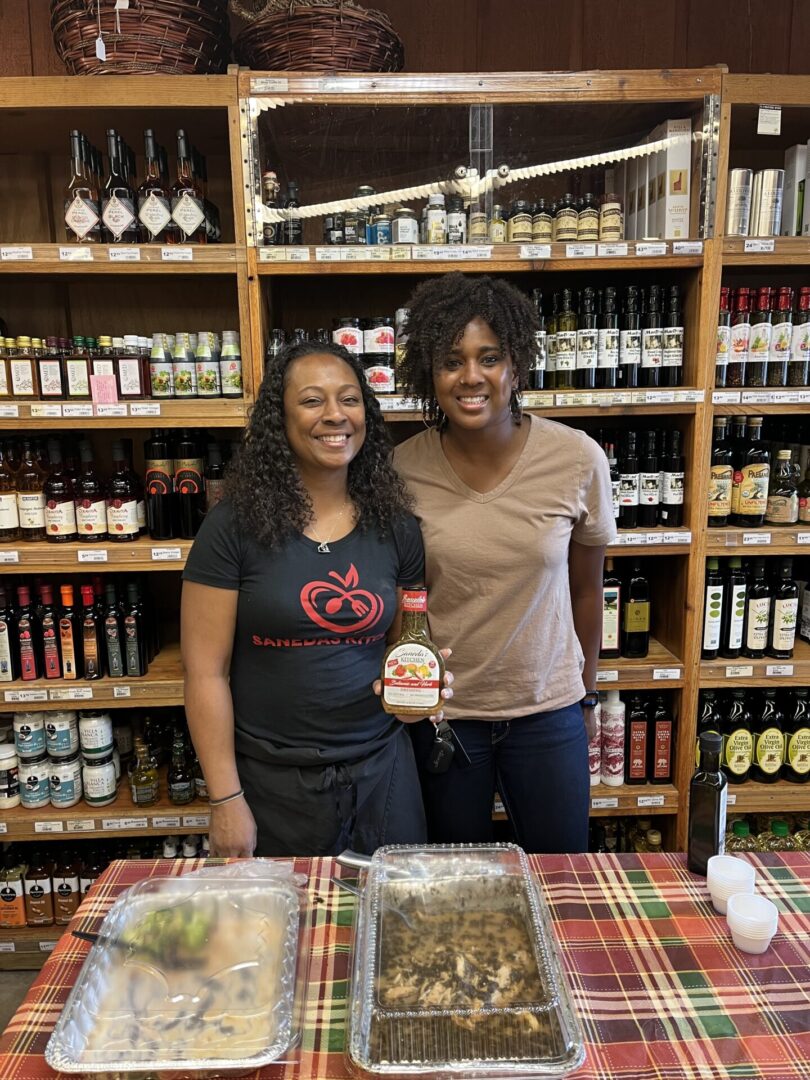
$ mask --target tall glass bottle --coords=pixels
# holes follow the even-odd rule
[[[43,674],[46,679],[61,679],[62,672],[59,642],[59,625],[54,606],[53,590],[51,584],[43,584],[41,588],[42,605],[38,617],[39,639],[41,644],[43,661]]]
[[[177,131],[177,178],[172,186],[171,193],[172,218],[177,228],[177,233],[167,237],[169,242],[190,243],[207,243],[206,222],[202,191],[193,174],[190,145],[185,133],[182,129]]]
[[[169,243],[169,230],[177,231],[171,216],[171,191],[165,186],[160,170],[160,164],[156,140],[152,129],[145,129],[144,134],[145,166],[145,177],[137,192],[138,214],[141,232],[140,240],[145,243]]]
[[[785,387],[788,383],[788,366],[792,336],[792,318],[793,292],[792,288],[784,286],[778,289],[772,320],[772,330],[766,377],[766,382],[769,387]]]
[[[660,694],[656,696],[651,726],[648,754],[648,781],[653,784],[671,783],[672,778],[675,731],[675,722],[666,695]]]
[[[576,383],[577,329],[577,315],[573,308],[573,292],[569,289],[563,289],[561,296],[561,308],[557,316],[556,325],[556,388],[560,390],[574,390]]]
[[[627,712],[625,741],[626,749],[625,783],[629,785],[645,784],[648,778],[647,771],[648,751],[650,736],[650,718],[646,703],[640,694],[634,694],[631,698]]]
[[[739,287],[733,295],[733,308],[731,320],[731,338],[729,358],[727,368],[726,385],[730,388],[738,388],[745,385],[746,372],[751,336],[751,290],[746,287]]]
[[[662,461],[661,502],[659,512],[659,523],[666,528],[677,528],[683,526],[684,504],[685,464],[681,449],[681,432],[677,428],[666,432],[664,455]]]
[[[612,287],[606,287],[604,291],[602,309],[597,319],[598,333],[598,346],[596,380],[596,386],[600,389],[615,389],[618,383],[620,340],[619,319],[616,304],[616,290]]]
[[[648,289],[646,306],[642,316],[640,387],[657,387],[661,385],[661,374],[663,359],[663,332],[662,291],[660,286],[654,284]]]
[[[93,680],[101,678],[103,673],[105,649],[104,642],[102,619],[97,609],[93,585],[81,585],[82,606],[81,623],[82,651],[84,666],[84,679]]]
[[[747,576],[742,567],[742,560],[738,557],[732,557],[728,559],[723,591],[723,616],[722,620],[720,654],[723,658],[734,659],[739,657],[742,648],[747,594]]]
[[[793,579],[793,559],[788,557],[780,559],[777,580],[773,587],[772,602],[768,632],[767,655],[779,659],[791,659],[793,655],[798,613],[798,599],[799,591],[797,583]]]
[[[71,176],[67,186],[64,203],[64,218],[67,240],[72,243],[96,243],[100,240],[98,228],[100,213],[98,185],[88,169],[83,151],[82,136],[78,130],[72,130],[70,136],[71,160]]]
[[[795,474],[792,462],[792,454],[790,449],[781,449],[777,451],[775,466],[770,473],[769,488],[764,522],[769,525],[786,526],[797,524],[799,518],[798,479]]]
[[[112,448],[113,472],[108,485],[107,521],[108,541],[124,543],[137,539],[140,529],[138,518],[138,494],[136,478],[130,470],[122,442],[114,442]]]
[[[173,471],[176,506],[179,522],[179,536],[190,540],[196,535],[205,513],[204,462],[199,441],[189,430],[183,430],[174,450]]]
[[[108,676],[112,678],[122,677],[125,673],[125,656],[124,651],[121,615],[117,599],[116,588],[113,583],[108,582],[105,586],[105,606],[103,622],[103,631],[105,648],[106,668]]]
[[[764,656],[768,640],[771,603],[771,589],[765,579],[765,559],[759,558],[754,560],[752,577],[747,587],[745,615],[743,630],[742,654],[748,658],[760,659]]]
[[[533,289],[532,294],[532,299],[538,323],[538,328],[536,332],[536,345],[533,362],[529,376],[529,390],[542,390],[545,384],[547,345],[547,336],[545,318],[543,311],[542,294],[541,289]]]
[[[719,562],[717,558],[711,557],[707,559],[706,567],[704,598],[704,614],[701,658],[705,660],[712,660],[717,658],[720,646],[723,614],[724,592],[722,579],[719,570]]]
[[[58,441],[49,442],[48,452],[51,471],[44,483],[46,539],[51,543],[65,543],[77,540],[78,533],[72,480],[64,468],[61,448]]]
[[[16,472],[13,468],[4,442],[0,440],[0,544],[20,540],[21,534],[18,505]]]
[[[76,505],[76,516],[79,542],[96,543],[107,539],[107,510],[105,489],[95,469],[92,448],[88,441],[83,440],[79,443],[80,471],[74,485]]]
[[[621,580],[614,569],[614,561],[612,557],[606,557],[603,572],[602,607],[602,630],[601,643],[599,655],[600,659],[615,659],[621,655],[621,624],[622,590]]]
[[[157,767],[146,744],[140,735],[135,735],[134,742],[135,761],[129,777],[132,802],[138,806],[150,806],[157,802],[159,794],[159,781]]]
[[[444,661],[438,649],[429,636],[427,614],[427,592],[423,590],[405,590],[401,598],[402,624],[399,639],[387,648],[384,654],[381,673],[382,688],[381,705],[386,712],[401,715],[426,715],[434,712],[441,706],[441,692],[444,676]]]
[[[785,736],[786,742],[783,779],[795,783],[807,783],[810,779],[810,688],[800,688],[794,692],[793,708],[788,714],[785,726]]]
[[[716,417],[713,422],[713,432],[708,499],[708,528],[721,528],[727,526],[731,510],[731,506],[734,471],[732,461],[732,448],[727,438],[728,428],[728,420],[724,417]]]
[[[770,452],[767,445],[761,439],[762,417],[748,417],[745,433],[746,443],[735,455],[735,469],[732,499],[733,524],[745,528],[753,528],[762,526],[765,517],[770,477]]]
[[[639,519],[639,503],[640,465],[637,453],[636,432],[629,431],[624,436],[619,457],[620,486],[619,493],[619,515],[618,526],[622,529],[633,529],[638,527]]]
[[[146,674],[148,669],[147,652],[147,629],[144,619],[137,582],[128,582],[126,588],[126,602],[123,618],[123,630],[125,669],[127,677],[140,677]]]
[[[775,783],[780,777],[784,756],[785,745],[784,730],[785,719],[777,704],[775,690],[764,690],[758,711],[758,715],[754,722],[752,732],[754,740],[752,766],[750,778],[761,783]]]
[[[173,805],[185,805],[193,801],[195,794],[195,782],[193,768],[187,757],[186,750],[182,737],[177,737],[173,740],[171,761],[167,775],[167,783],[169,798]]]
[[[700,699],[700,712],[697,725],[695,749],[695,764],[697,768],[700,763],[700,736],[705,732],[712,732],[721,736],[723,724],[721,711],[717,701],[717,690],[706,690],[701,692]]]
[[[771,343],[772,326],[771,300],[773,291],[771,287],[763,286],[758,289],[755,309],[751,319],[751,330],[749,350],[745,378],[745,385],[751,387],[761,387],[766,385],[766,372]]]
[[[104,226],[106,242],[113,244],[122,243],[137,243],[139,238],[135,206],[135,195],[125,175],[120,156],[121,149],[118,134],[113,128],[106,131],[107,138],[109,162],[109,173],[102,192],[102,221]]]
[[[33,440],[24,439],[22,457],[16,476],[19,521],[24,541],[37,541],[46,539],[44,485],[48,475],[47,471],[42,468],[35,452]]]
[[[166,540],[171,539],[176,535],[175,515],[175,497],[173,489],[174,466],[168,437],[164,431],[155,430],[144,446],[145,470],[145,486],[149,535],[154,539]]]
[[[580,293],[576,354],[576,384],[578,388],[588,390],[596,386],[596,371],[598,352],[598,335],[594,288],[587,287]]]
[[[0,683],[9,683],[20,677],[19,663],[20,655],[17,645],[15,619],[11,603],[11,591],[0,584]]]
[[[31,604],[30,589],[26,586],[17,586],[17,607],[14,619],[14,647],[17,653],[17,665],[22,681],[33,681],[39,679],[43,674],[39,636],[39,627]]]
[[[68,584],[60,586],[61,608],[59,614],[59,636],[62,664],[63,678],[67,680],[75,680],[81,678],[83,673],[81,619],[74,605],[74,587]]]
[[[639,371],[641,363],[642,343],[641,318],[639,307],[639,295],[637,286],[629,286],[625,293],[620,340],[619,363],[619,387],[623,389],[631,389],[639,386]]]
[[[690,872],[706,876],[709,857],[724,853],[726,823],[727,793],[727,780],[720,768],[721,738],[712,732],[705,732],[700,739],[700,765],[690,782],[687,865]]]
[[[642,438],[642,449],[639,464],[639,491],[638,526],[642,528],[654,528],[658,523],[661,492],[660,487],[661,471],[659,467],[655,431],[645,431]]]
[[[555,292],[552,296],[552,309],[551,314],[547,321],[547,337],[546,344],[547,348],[545,389],[555,389],[557,385],[557,326],[560,304],[560,294]]]
[[[722,767],[730,783],[737,784],[745,782],[749,777],[753,752],[753,741],[751,716],[746,704],[746,694],[744,690],[734,689],[731,694],[731,700],[723,724],[723,750]]]
[[[715,387],[723,389],[726,385],[727,371],[730,353],[731,339],[731,314],[729,306],[729,288],[724,286],[721,290],[721,296],[717,332],[715,370]]]
[[[638,562],[634,562],[625,591],[622,613],[622,656],[626,658],[645,658],[649,651],[651,612],[649,581]]]
[[[810,383],[810,287],[801,287],[799,297],[798,308],[792,328],[791,345],[787,376],[787,385],[794,387],[804,387]]]
[[[679,285],[671,285],[668,290],[667,299],[667,309],[663,334],[663,347],[661,377],[660,381],[662,386],[673,387],[681,386],[683,379],[683,362],[684,330]]]

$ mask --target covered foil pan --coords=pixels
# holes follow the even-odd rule
[[[531,872],[525,852],[513,845],[388,846],[377,850],[370,864],[365,892],[358,906],[347,1052],[353,1067],[372,1074],[494,1077],[563,1075],[579,1067],[585,1058],[582,1034],[572,1008],[547,907]]]
[[[120,896],[104,920],[97,944],[91,950],[45,1050],[48,1065],[61,1072],[104,1073],[178,1072],[208,1075],[250,1071],[281,1058],[296,1039],[296,976],[301,915],[297,889],[282,881],[244,882],[235,878],[193,876],[145,879]]]

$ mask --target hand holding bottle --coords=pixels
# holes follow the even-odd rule
[[[441,699],[450,700],[453,696],[452,685],[454,681],[454,675],[445,668],[443,678],[443,687],[440,692]],[[395,714],[397,719],[404,723],[411,723],[418,722],[425,718],[424,716],[402,715]],[[441,709],[427,717],[435,724],[439,724],[445,716]],[[382,681],[378,679],[373,682],[374,693],[378,696],[382,695]],[[445,662],[452,654],[452,649],[443,649],[438,652]]]

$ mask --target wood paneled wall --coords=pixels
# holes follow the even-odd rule
[[[388,13],[405,43],[407,71],[560,70],[689,67],[725,63],[732,72],[810,73],[810,0],[627,0],[367,0],[368,4]],[[0,75],[48,75],[64,73],[53,48],[49,23],[49,0],[0,0],[0,41],[4,45]]]

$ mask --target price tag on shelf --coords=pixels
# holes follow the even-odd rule
[[[128,414],[128,408],[127,404],[121,403],[100,403],[95,406],[95,414],[99,417],[126,417]]]
[[[736,793],[731,793],[727,795],[727,805],[735,805],[737,800]]]
[[[531,391],[524,391],[521,397],[524,408],[542,408],[553,407],[555,403],[555,396],[553,392]]]
[[[659,256],[665,256],[667,253],[667,246],[665,242],[637,242],[635,246],[635,254],[642,257]]]
[[[50,701],[56,701],[83,700],[89,700],[93,699],[93,687],[73,687],[71,688],[60,688],[50,690]]]
[[[744,240],[744,253],[770,253],[775,251],[775,243],[774,239],[748,238]]]
[[[703,241],[673,241],[672,250],[673,255],[703,255]]]
[[[59,260],[62,261],[76,262],[93,261],[92,249],[88,246],[59,246]]]
[[[0,822],[0,834],[7,834],[8,829],[7,828],[7,823],[3,822]]]
[[[617,682],[619,679],[619,674],[618,670],[598,670],[596,676],[597,683],[602,682]]]
[[[646,532],[646,545],[658,545],[663,543],[663,534],[659,532]]]
[[[412,257],[412,250],[410,245],[399,244],[391,245],[391,261],[410,261]]]
[[[97,549],[93,548],[88,550],[79,550],[77,553],[77,561],[82,564],[87,563],[106,563],[108,560],[108,551],[105,549]]]
[[[15,943],[12,941],[0,941],[0,953],[15,953],[16,949]]]
[[[664,681],[677,680],[682,677],[682,670],[679,668],[653,668],[653,681]]]
[[[91,418],[94,416],[92,403],[65,403],[63,406],[63,416],[66,418]]]
[[[689,545],[692,541],[692,535],[690,530],[666,532],[661,533],[662,541],[663,544],[676,544]]]
[[[673,403],[675,400],[675,390],[647,390],[634,393],[634,402],[642,404],[650,404]]]
[[[552,250],[550,244],[524,244],[519,246],[519,256],[522,259],[535,260],[547,260],[551,258]]]
[[[700,403],[704,401],[706,393],[702,390],[675,390],[675,400],[679,402],[696,403]]]
[[[113,689],[113,698],[116,699],[131,698],[131,686],[115,686]]]
[[[619,804],[619,801],[617,797],[599,797],[591,799],[591,809],[610,809],[617,808]]]
[[[803,546],[810,545],[810,532],[799,532],[796,536],[796,541],[797,545]]]
[[[741,397],[742,403],[759,404],[771,404],[775,403],[777,399],[775,394],[770,391],[743,391]]]
[[[66,821],[68,833],[82,833],[95,831],[96,824],[94,819],[77,819]]]
[[[369,248],[369,257],[371,261],[390,261],[391,257],[391,250],[390,246],[376,245]]]
[[[193,248],[182,246],[165,246],[161,248],[161,260],[164,262],[193,262]]]
[[[152,818],[152,827],[156,829],[169,829],[180,828],[181,823],[181,819],[179,815],[174,816],[156,816]]]
[[[44,403],[40,402],[31,404],[31,418],[62,418],[62,405],[54,403]]]
[[[140,248],[135,246],[123,247],[110,246],[108,253],[109,261],[124,262],[141,262],[141,252]]]
[[[182,559],[182,551],[180,547],[153,547],[151,550],[151,557],[152,561],[173,561]]]
[[[334,262],[341,261],[341,248],[329,246],[327,247],[315,247],[315,261]]]
[[[574,393],[565,393],[556,395],[556,404],[561,406],[574,407],[585,407],[593,405],[593,394],[586,392],[578,392]]]
[[[210,814],[197,814],[195,815],[184,815],[182,819],[182,828],[207,828],[210,823]]]
[[[40,940],[38,944],[39,950],[44,953],[49,953],[53,951],[57,942],[55,940],[45,941]]]
[[[350,262],[365,261],[371,261],[370,249],[365,245],[355,247],[351,246],[342,249],[341,254],[342,261]]]
[[[766,546],[771,544],[772,534],[768,532],[760,533],[743,532],[742,542],[744,546]]]
[[[287,260],[287,248],[280,246],[267,246],[258,249],[259,262],[263,263],[270,262],[282,262]]]
[[[19,552],[16,550],[9,550],[7,551],[0,551],[0,565],[5,564],[19,564]]]
[[[0,261],[33,261],[33,252],[31,246],[2,246],[0,249]]]
[[[64,821],[34,821],[34,833],[60,833],[64,832]]]
[[[18,405],[4,404],[0,406],[0,418],[19,418],[19,409]]]
[[[47,690],[17,690],[4,692],[4,701],[8,703],[23,703],[44,702],[48,700],[47,695]]]
[[[794,673],[794,665],[790,664],[770,664],[766,666],[766,676],[788,677],[792,677]]]
[[[772,105],[764,104],[759,106],[757,125],[757,135],[780,135],[781,131],[781,105]]]
[[[257,95],[275,92],[287,92],[289,84],[288,78],[284,77],[259,77],[250,79],[251,94]]]
[[[132,402],[129,407],[131,417],[152,417],[161,415],[161,404],[158,402]]]
[[[613,392],[607,391],[603,391],[594,394],[594,401],[593,403],[601,407],[609,407],[615,404],[615,401]]]
[[[727,678],[745,678],[753,676],[753,665],[726,665],[725,670],[725,674]]]
[[[617,405],[624,405],[632,403],[632,394],[627,391],[614,391],[612,394],[612,404]]]
[[[712,393],[712,404],[739,404],[741,400],[741,392],[732,390],[714,390]]]
[[[585,244],[566,244],[565,253],[567,258],[596,258],[596,244]]]
[[[381,411],[389,412],[393,411],[412,410],[417,409],[417,403],[405,397],[390,395],[379,395],[378,401]]]
[[[637,797],[637,807],[660,807],[665,805],[665,798],[663,794],[658,795],[641,795]]]
[[[597,247],[597,257],[623,257],[628,255],[628,243],[599,243]]]
[[[128,818],[102,819],[102,831],[136,830],[148,828],[148,820],[146,817]]]

